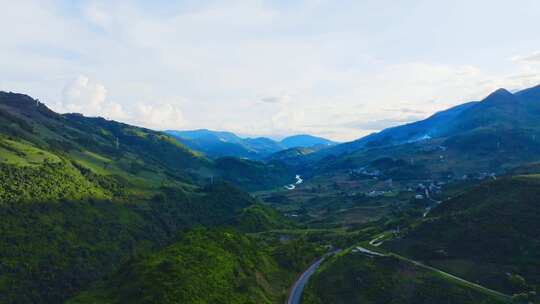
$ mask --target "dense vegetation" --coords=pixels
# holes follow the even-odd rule
[[[87,292],[83,292],[68,303],[224,303],[254,303],[278,303],[284,301],[287,290],[294,277],[295,270],[301,269],[306,266],[306,262],[301,260],[306,256],[311,257],[318,252],[312,246],[295,251],[290,249],[299,247],[292,241],[290,246],[277,245],[280,253],[274,253],[277,249],[231,230],[215,230],[198,229],[182,234],[177,242],[154,254],[127,263],[109,279]],[[287,252],[295,267],[290,267],[291,261],[282,256],[282,251]]]
[[[282,216],[273,208],[262,204],[255,204],[251,206],[240,210],[235,219],[234,226],[242,231],[249,232],[258,232],[276,229],[280,229],[293,227],[292,223],[284,220]]]
[[[59,157],[66,161],[75,162],[95,173],[103,175],[116,175],[131,182],[134,189],[138,192],[143,188],[158,187],[163,183],[172,180],[185,183],[206,184],[214,180],[227,180],[244,189],[255,190],[280,186],[289,182],[294,178],[294,174],[288,171],[287,167],[277,163],[268,165],[259,162],[243,161],[227,158],[214,162],[186,148],[171,136],[163,133],[100,118],[85,117],[78,114],[68,114],[60,115],[50,110],[44,105],[26,95],[0,92],[0,162],[23,166],[37,166],[47,162],[59,162]]]
[[[217,168],[222,172],[220,176],[224,179],[238,185],[243,185],[244,189],[251,191],[273,188],[289,184],[294,181],[294,175],[290,168],[279,162],[272,162],[265,164],[254,161],[229,157],[216,159],[215,163]]]
[[[185,148],[170,136],[153,131],[99,118],[88,118],[78,114],[58,115],[39,102],[25,95],[0,92],[0,232],[0,303],[58,303],[78,292],[89,284],[111,273],[126,261],[161,248],[171,243],[179,231],[196,225],[215,226],[239,225],[246,228],[259,229],[266,227],[251,220],[234,219],[244,209],[255,203],[249,195],[223,182],[225,172],[233,181],[237,172],[224,171],[213,162]],[[271,185],[268,181],[260,183],[258,174],[265,171],[264,165],[253,163],[257,168],[251,176],[257,185],[252,186],[250,179],[242,178],[242,184],[248,188]],[[279,218],[269,211],[264,211],[272,217],[269,225],[278,225]]]
[[[497,299],[465,286],[460,285],[438,274],[424,270],[412,264],[393,257],[369,257],[359,253],[349,253],[329,260],[323,266],[313,277],[309,283],[302,303],[309,304],[321,304],[325,303],[342,304],[384,304],[388,303],[397,304],[416,304],[449,303],[472,304],[505,303]]]
[[[111,197],[113,192],[119,192],[119,184],[111,177],[100,177],[103,179],[97,180],[97,176],[94,184],[91,179],[86,179],[76,168],[68,163],[62,162],[57,163],[47,163],[38,167],[19,167],[0,163],[0,204],[11,202],[29,202],[39,200],[43,202],[52,201],[58,201],[62,199],[103,198]],[[109,183],[105,184],[107,180]]]
[[[134,204],[95,199],[77,200],[63,200],[53,203],[37,202],[19,203],[6,203],[0,206],[2,245],[0,249],[0,303],[13,303],[59,302],[93,281],[111,272],[128,258],[162,247],[172,241],[178,230],[198,224],[211,226],[232,224],[235,215],[239,210],[252,204],[252,200],[245,194],[231,187],[224,185],[216,185],[196,192],[187,192],[180,189],[163,189],[161,193],[146,203]]]
[[[305,171],[304,175],[340,175],[350,170],[356,170],[373,165],[373,161],[379,158],[389,158],[402,162],[393,164],[394,168],[377,168],[385,173],[385,178],[415,180],[426,179],[446,181],[470,175],[489,173],[503,174],[513,167],[540,160],[540,127],[538,123],[540,116],[540,85],[520,92],[511,93],[503,89],[497,90],[480,102],[471,102],[442,111],[424,120],[386,129],[354,141],[306,155],[303,167]]]
[[[520,163],[538,159],[537,128],[531,124],[540,111],[529,97],[517,102],[512,94],[502,91],[489,97],[486,103],[474,103],[437,115],[434,120],[368,137],[371,141],[341,155],[313,156],[316,149],[290,149],[261,162],[230,157],[210,159],[188,149],[167,134],[99,118],[90,118],[77,114],[58,115],[27,95],[0,92],[0,269],[0,303],[75,303],[281,303],[293,279],[325,251],[323,244],[347,248],[386,231],[384,248],[514,296],[517,302],[534,301],[540,285],[540,212],[540,184],[538,164],[514,170],[515,176],[470,186]],[[346,251],[324,263],[309,285],[305,298],[306,303],[499,303],[496,299],[437,272],[394,257],[372,258]],[[294,182],[295,173],[307,179],[293,191],[283,191],[282,186]],[[446,200],[423,217],[424,209],[439,200]],[[438,124],[460,118],[447,129],[437,130]],[[442,132],[432,138],[422,137],[426,129]],[[514,125],[516,113],[527,119]],[[257,200],[244,191],[257,191]],[[279,210],[267,206],[264,199]]]
[[[540,282],[540,241],[538,237],[540,233],[540,180],[535,176],[523,176],[502,179],[482,184],[440,205],[431,212],[429,217],[416,226],[406,231],[403,237],[384,245],[391,249],[417,259],[423,260],[471,280],[480,282],[495,289],[512,293],[519,293],[537,289]],[[513,280],[517,276],[524,278],[524,284],[517,286]]]

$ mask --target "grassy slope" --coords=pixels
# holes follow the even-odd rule
[[[310,281],[303,299],[303,303],[310,304],[320,304],[324,303],[345,304],[360,303],[364,304],[379,303],[411,304],[426,303],[470,304],[485,303],[504,303],[497,299],[455,282],[436,273],[418,267],[408,262],[400,260],[394,257],[378,257],[374,258],[352,253],[338,256],[327,261],[323,266],[313,277]]]
[[[163,183],[172,180],[201,184],[209,183],[210,179],[230,181],[247,190],[259,190],[265,188],[280,186],[291,181],[295,177],[285,166],[278,164],[265,165],[261,163],[225,158],[214,162],[184,147],[170,135],[101,118],[91,118],[76,114],[68,114],[60,115],[50,110],[44,105],[26,95],[0,92],[0,161],[16,165],[39,165],[46,160],[59,162],[58,158],[76,162],[97,173],[105,175],[117,175],[131,182],[136,190],[145,187],[158,187]]]
[[[183,147],[172,138],[157,132],[99,118],[89,118],[74,114],[60,115],[51,111],[44,105],[25,95],[0,92],[0,159],[4,163],[20,166],[39,166],[46,161],[53,162],[76,162],[96,173],[104,175],[117,175],[136,184],[142,180],[147,184],[155,185],[172,178],[185,181],[198,181],[213,165],[204,158]]]

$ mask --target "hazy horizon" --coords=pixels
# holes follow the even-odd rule
[[[2,37],[0,52],[0,90],[24,93],[39,99],[57,112],[78,112],[90,116],[98,116],[155,129],[207,129],[229,131],[245,136],[265,136],[275,138],[297,134],[309,134],[339,141],[352,140],[388,127],[422,119],[436,112],[467,101],[478,100],[500,87],[515,91],[540,83],[540,47],[534,37],[540,15],[540,3],[533,1],[506,2],[500,1],[457,1],[453,3],[357,1],[334,2],[329,1],[180,1],[172,4],[168,1],[119,1],[112,3],[104,1],[0,1],[5,9],[0,12],[0,22]]]

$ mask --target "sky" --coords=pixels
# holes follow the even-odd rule
[[[40,100],[57,112],[78,112],[90,116],[99,116],[159,130],[203,128],[232,131],[245,136],[270,136],[278,138],[286,135],[307,133],[341,141],[352,140],[385,128],[425,118],[433,113],[464,102],[481,99],[499,87],[516,90],[540,84],[540,1],[457,0],[453,1],[396,0],[390,1],[337,0],[215,1],[196,0],[172,1],[96,1],[0,0],[0,90],[24,93]]]

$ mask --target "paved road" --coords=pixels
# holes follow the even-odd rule
[[[388,255],[385,254],[382,254],[378,252],[372,251],[360,246],[357,246],[356,248],[352,250],[353,253],[358,252],[366,254],[372,256],[379,256],[383,257]]]
[[[335,252],[328,253],[313,263],[309,267],[297,280],[292,287],[286,304],[300,304],[301,298],[304,288],[307,283],[309,279],[320,265],[325,258],[336,253],[341,250],[336,250]]]
[[[405,257],[395,254],[390,254],[398,258],[409,262],[419,267],[433,271],[445,276],[449,277],[455,280],[470,286],[475,287],[493,295],[498,296],[505,299],[510,300],[511,296],[502,293],[488,288],[484,286],[471,282],[462,278],[441,270],[414,260],[409,259]]]
[[[371,256],[392,256],[409,262],[419,267],[433,271],[475,288],[483,290],[488,293],[498,296],[507,300],[511,299],[510,296],[499,292],[469,281],[438,269],[393,253],[385,254],[373,251],[357,245],[351,252],[357,252]],[[305,286],[310,278],[320,265],[325,258],[338,252],[340,250],[327,254],[319,259],[309,266],[309,267],[297,280],[292,287],[286,304],[300,304],[302,294]],[[382,237],[379,237],[371,241],[374,243]]]
[[[480,289],[490,294],[498,296],[507,300],[511,298],[510,296],[494,290],[490,289],[486,287],[469,281],[462,278],[436,268],[411,259],[407,258],[403,256],[392,253],[386,254],[382,254],[359,246],[355,248],[358,252],[373,256],[386,256],[390,255],[409,262],[417,266],[440,274],[451,278],[464,284],[470,286]],[[380,236],[369,242],[370,245],[379,246],[383,242],[375,243],[382,237]]]
[[[287,302],[287,304],[300,304],[302,293],[305,286],[309,279],[320,265],[324,259],[324,257],[318,260],[311,265],[298,279],[294,284],[289,295]]]
[[[385,235],[381,235],[376,238],[370,241],[369,244],[370,245],[375,247],[379,247],[383,242],[384,241],[377,242],[381,239],[385,237]]]

